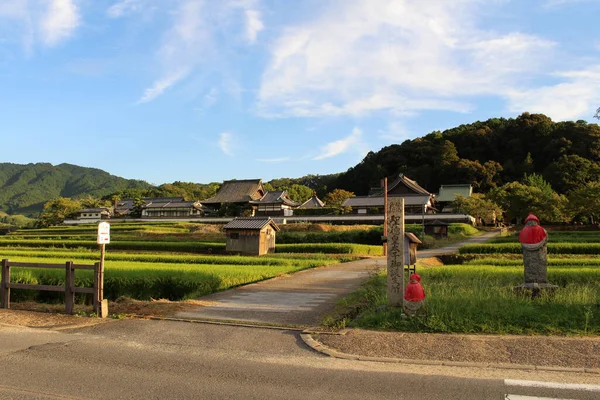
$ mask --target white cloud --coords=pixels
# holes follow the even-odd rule
[[[330,10],[318,18],[287,29],[272,45],[270,61],[262,77],[258,98],[258,112],[264,116],[322,116],[361,115],[380,110],[403,113],[427,109],[435,109],[466,112],[474,107],[468,103],[473,96],[503,93],[509,88],[539,72],[545,59],[552,54],[554,43],[535,36],[518,32],[498,33],[477,26],[480,8],[491,4],[477,0],[430,0],[422,3],[409,0],[357,0],[350,2],[334,2]]]
[[[259,11],[255,10],[245,10],[246,22],[246,39],[251,43],[255,43],[259,32],[264,29],[264,25],[261,19],[261,15]]]
[[[47,11],[40,21],[40,27],[42,39],[45,44],[49,46],[53,46],[70,37],[78,26],[80,22],[79,10],[72,0],[50,0]]]
[[[208,108],[214,105],[216,102],[218,98],[219,91],[216,87],[212,87],[209,92],[204,95],[203,98],[203,108]]]
[[[138,104],[143,103],[149,102],[161,95],[169,88],[178,82],[182,79],[187,75],[188,71],[184,69],[182,69],[162,78],[154,83],[151,87],[147,88],[142,96],[137,102]]]
[[[361,153],[365,153],[365,145],[362,139],[362,132],[359,128],[354,128],[351,134],[347,137],[327,144],[320,149],[320,154],[313,158],[313,160],[321,160],[339,155],[348,151],[355,150]]]
[[[555,120],[590,119],[594,114],[596,109],[600,104],[600,93],[597,89],[600,85],[600,63],[585,70],[573,71],[558,74],[558,76],[566,81],[551,86],[547,86],[525,90],[513,90],[507,94],[510,111],[518,113],[523,112],[543,113]]]
[[[107,11],[108,16],[112,18],[119,18],[124,16],[127,14],[137,11],[141,8],[141,0],[121,0],[108,8]]]
[[[222,132],[219,136],[218,145],[222,152],[226,155],[231,157],[234,156],[234,148],[235,138],[233,134],[229,132]]]
[[[69,39],[75,32],[81,21],[79,10],[73,0],[2,0],[0,4],[0,28],[6,30],[11,38],[19,37],[27,54],[32,53],[36,44],[40,42],[46,46],[51,47]]]

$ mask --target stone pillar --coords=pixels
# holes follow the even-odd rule
[[[388,305],[395,307],[402,307],[403,303],[404,285],[404,198],[390,198],[388,201],[388,229],[387,242],[388,246],[387,265],[387,291]]]

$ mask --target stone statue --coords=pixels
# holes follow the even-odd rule
[[[412,273],[409,278],[410,282],[406,287],[404,295],[404,302],[403,302],[405,314],[410,315],[416,315],[422,308],[424,304],[425,300],[425,293],[423,288],[420,282],[421,278],[417,273]]]
[[[519,234],[519,242],[521,243],[524,265],[524,273],[525,283],[514,288],[516,292],[531,295],[533,299],[543,291],[548,291],[552,292],[558,288],[558,286],[549,284],[547,280],[547,246],[548,236],[546,230],[541,227],[539,219],[534,215],[531,212],[525,220],[525,226]]]

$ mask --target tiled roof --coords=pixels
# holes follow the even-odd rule
[[[288,193],[285,191],[269,191],[259,200],[255,201],[251,201],[252,204],[283,204],[288,205],[294,207],[300,204],[290,199]]]
[[[425,223],[425,225],[432,226],[448,226],[449,224],[443,221],[436,219],[436,220]]]
[[[417,194],[429,195],[430,194],[427,190],[422,187],[415,181],[410,179],[403,174],[400,174],[397,179],[388,185],[388,193],[394,189],[394,188],[400,184],[403,184],[409,189]],[[379,188],[379,191],[375,188],[371,188],[369,194],[375,196],[383,196],[383,188]]]
[[[312,197],[298,207],[300,209],[308,209],[323,208],[325,205],[325,203],[319,199],[316,195],[313,195]]]
[[[351,197],[343,202],[342,206],[347,207],[384,207],[384,196],[357,196],[355,197]],[[429,195],[409,195],[405,196],[389,196],[388,199],[393,198],[403,197],[405,202],[405,206],[418,205],[424,205],[428,203],[430,199]]]
[[[231,229],[259,230],[263,229],[267,225],[271,224],[276,231],[280,230],[279,228],[271,218],[265,218],[243,217],[239,217],[226,224],[223,228],[224,230]]]
[[[229,203],[244,203],[259,199],[264,195],[264,191],[261,179],[255,179],[251,180],[238,180],[224,181],[222,186],[214,197],[201,201],[201,203],[206,204]]]
[[[198,202],[188,201],[173,201],[171,202],[152,202],[143,206],[143,208],[147,209],[170,208],[189,208],[193,207],[199,209],[202,207]]]
[[[454,201],[457,195],[461,195],[468,198],[472,195],[472,186],[469,184],[455,184],[451,185],[441,185],[438,196],[436,198],[437,201],[442,202],[450,202]]]

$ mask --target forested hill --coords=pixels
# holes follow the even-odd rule
[[[600,126],[582,121],[554,122],[544,115],[525,113],[515,119],[496,118],[461,126],[441,132],[437,131],[420,138],[385,147],[376,153],[370,152],[363,161],[338,177],[335,186],[363,195],[373,186],[377,186],[384,176],[391,177],[401,172],[432,192],[437,192],[441,184],[472,183],[476,191],[484,192],[493,187],[517,180],[521,180],[525,173],[537,173],[542,175],[557,192],[564,193],[585,182],[599,180],[600,166]]]
[[[130,180],[115,176],[98,169],[81,167],[69,164],[62,164],[55,166],[48,163],[40,163],[23,165],[8,163],[0,163],[0,210],[12,214],[36,215],[41,211],[45,202],[58,197],[83,197],[88,195],[97,198],[129,188],[136,188],[145,189],[151,187],[148,183],[138,180]]]

